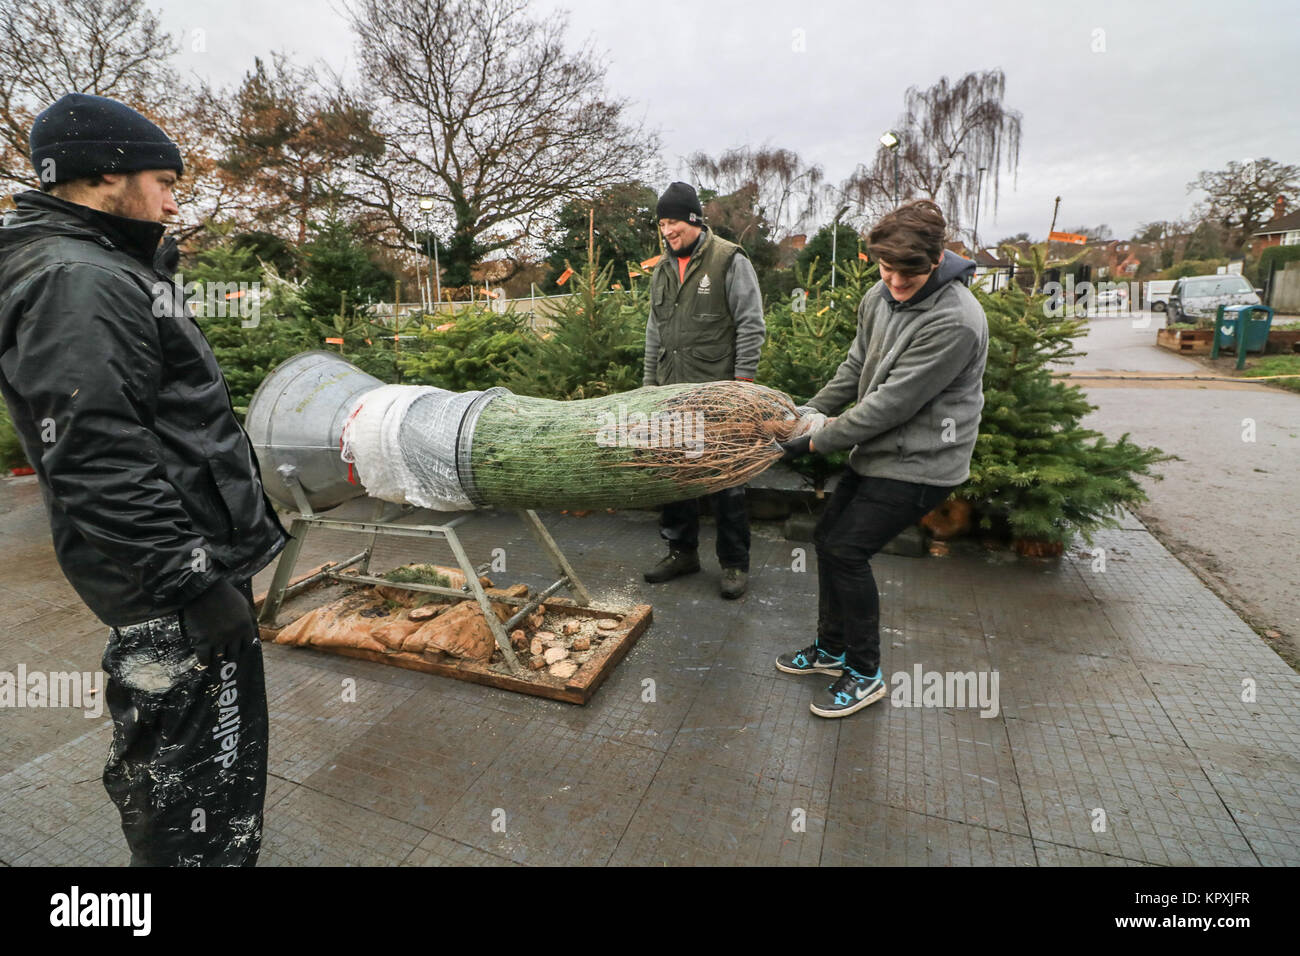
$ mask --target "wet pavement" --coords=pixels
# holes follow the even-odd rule
[[[265,647],[272,737],[262,865],[621,864],[1295,865],[1300,857],[1300,677],[1132,517],[1056,562],[959,547],[947,558],[881,555],[874,563],[882,591],[884,670],[897,690],[918,673],[970,673],[998,690],[995,699],[883,701],[843,720],[819,720],[807,708],[818,678],[777,673],[775,655],[811,642],[815,613],[815,555],[809,545],[780,538],[777,525],[756,526],[750,592],[736,603],[720,600],[710,527],[703,534],[704,572],[658,587],[641,583],[639,571],[661,555],[653,514],[542,515],[549,528],[597,599],[653,603],[654,623],[585,708],[306,650]],[[7,865],[124,864],[129,854],[100,779],[112,722],[70,709],[0,708],[0,861]],[[82,606],[54,563],[38,489],[31,478],[0,482],[0,671],[96,670],[107,631]],[[547,564],[522,523],[509,513],[476,517],[461,530],[475,562],[503,547],[508,569],[496,583],[548,584]],[[360,551],[359,537],[314,529],[306,542],[300,569]],[[372,568],[451,556],[405,538],[379,544]]]
[[[1300,394],[1264,385],[1134,378],[1125,380],[1079,380],[1096,409],[1081,424],[1115,438],[1126,432],[1140,445],[1153,445],[1181,459],[1158,466],[1162,481],[1142,480],[1150,498],[1136,513],[1149,528],[1260,633],[1275,631],[1279,652],[1300,667],[1300,567],[1296,543],[1300,538],[1300,510],[1294,506],[1294,481],[1300,470]],[[1069,368],[1077,372],[1136,371],[1153,375],[1221,376],[1195,360],[1154,345],[1157,329],[1164,327],[1164,316],[1143,314],[1093,318],[1079,345],[1088,354]]]

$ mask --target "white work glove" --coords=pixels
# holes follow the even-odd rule
[[[791,439],[814,434],[822,429],[829,422],[827,416],[807,406],[802,406],[796,411],[800,411],[800,415],[790,436]]]

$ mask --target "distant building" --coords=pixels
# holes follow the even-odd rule
[[[975,274],[972,280],[972,286],[981,288],[990,293],[1006,287],[1011,281],[1015,265],[1011,259],[1000,257],[995,249],[979,249],[970,256],[976,264]]]
[[[1252,252],[1259,253],[1265,248],[1278,245],[1300,245],[1300,210],[1287,214],[1285,210],[1285,198],[1278,197],[1275,204],[1273,218],[1254,233],[1251,248]]]

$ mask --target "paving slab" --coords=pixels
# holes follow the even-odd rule
[[[264,646],[271,731],[263,855],[264,865],[934,865],[1087,866],[1300,865],[1300,677],[1130,515],[1056,560],[1028,559],[961,543],[945,558],[882,555],[873,562],[882,597],[882,666],[894,692],[917,674],[998,682],[996,700],[939,700],[908,707],[897,693],[849,719],[826,721],[809,714],[808,703],[822,677],[786,675],[773,669],[775,655],[811,643],[816,627],[816,554],[810,544],[783,540],[778,525],[755,525],[750,592],[737,602],[720,600],[711,522],[703,522],[701,573],[662,585],[647,585],[640,576],[664,551],[652,512],[543,514],[548,527],[599,601],[653,604],[654,623],[585,708],[298,648]],[[0,710],[0,865],[121,865],[128,858],[117,815],[99,780],[113,727],[73,709],[4,708]],[[107,631],[78,601],[54,563],[39,494],[21,480],[0,482],[0,669],[97,670]],[[477,515],[459,529],[473,561],[506,560],[498,582],[548,585],[555,573],[516,515]],[[314,529],[306,541],[299,569],[355,554],[365,537]],[[413,560],[450,562],[448,550],[409,540],[379,540],[372,566],[377,571]],[[373,505],[356,501],[330,515],[369,519]],[[399,520],[435,524],[446,517],[418,511]]]

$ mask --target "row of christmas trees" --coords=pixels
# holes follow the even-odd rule
[[[352,361],[384,380],[462,390],[502,385],[518,393],[558,399],[587,398],[640,387],[649,280],[623,288],[612,285],[613,265],[596,261],[577,268],[567,296],[548,300],[548,323],[540,335],[528,327],[528,316],[512,309],[499,313],[490,302],[464,306],[456,312],[376,324],[341,303],[337,315],[321,317],[307,290],[274,280],[256,326],[232,317],[207,316],[199,318],[226,373],[236,407],[246,404],[257,384],[276,363],[305,348],[319,348],[327,338]],[[1078,355],[1074,341],[1085,332],[1085,321],[1050,317],[1042,296],[1027,293],[1013,283],[993,294],[975,290],[989,319],[990,345],[984,384],[985,404],[969,480],[957,494],[971,503],[983,529],[1006,539],[1028,539],[1057,544],[1112,523],[1116,507],[1131,507],[1146,498],[1139,479],[1153,476],[1152,467],[1166,457],[1158,449],[1138,447],[1125,435],[1113,441],[1079,423],[1092,409],[1082,389],[1053,377],[1051,366]],[[835,289],[812,262],[791,297],[768,305],[765,317],[769,331],[757,380],[805,402],[834,374],[855,336],[857,303],[877,279],[875,266],[857,262],[837,272]],[[204,254],[191,278],[256,275],[260,265],[245,253],[219,248]],[[810,455],[797,468],[820,482],[844,463],[844,453],[826,459]],[[1038,287],[1046,252],[1038,247],[1024,265]]]

